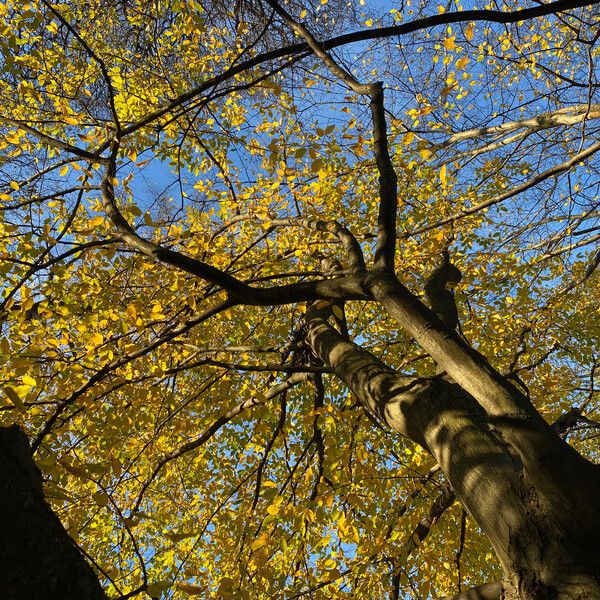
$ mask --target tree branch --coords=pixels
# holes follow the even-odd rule
[[[502,136],[521,129],[528,129],[532,131],[538,131],[554,127],[577,124],[584,120],[600,118],[600,104],[594,104],[590,106],[586,104],[564,107],[555,111],[540,114],[530,118],[502,123],[498,125],[474,128],[454,133],[441,143],[434,146],[436,151],[446,148],[451,145],[467,140],[490,136]]]
[[[437,461],[463,504],[474,517],[487,535],[501,560],[508,560],[515,527],[526,533],[532,526],[531,520],[522,504],[522,466],[501,438],[490,428],[490,420],[475,400],[454,383],[440,376],[429,378],[415,378],[400,376],[367,351],[345,340],[326,320],[325,308],[318,309],[314,306],[307,311],[307,341],[313,350],[347,385],[363,405],[393,429],[424,447]]]
[[[121,126],[115,103],[115,93],[105,62],[96,54],[79,33],[51,3],[47,0],[41,0],[44,5],[69,31],[79,42],[84,49],[88,56],[98,64],[104,80],[107,86],[110,108],[118,135],[120,134]]]
[[[536,175],[527,181],[504,192],[468,208],[463,209],[449,216],[432,223],[417,228],[399,235],[399,239],[407,239],[430,230],[449,224],[453,223],[462,218],[476,213],[520,194],[536,186],[543,181],[551,177],[554,177],[568,171],[600,150],[600,142],[596,142],[584,150],[576,154],[568,160],[552,167]]]
[[[130,362],[147,354],[158,347],[187,332],[195,326],[217,314],[233,306],[232,302],[228,300],[219,303],[154,340],[153,342],[126,354],[106,364],[92,375],[89,379],[64,399],[60,403],[53,414],[49,417],[41,431],[32,443],[32,452],[36,452],[44,439],[52,430],[59,418],[69,406],[73,405],[79,398],[111,373]]]
[[[336,237],[345,251],[350,271],[357,273],[363,273],[367,270],[362,249],[357,239],[351,231],[346,227],[340,224],[338,221],[312,218],[278,218],[267,220],[275,227],[305,226],[307,229],[325,233],[329,233]]]
[[[394,430],[426,447],[426,443],[423,434],[423,424],[418,417],[411,412],[411,407],[423,396],[428,397],[432,393],[430,380],[401,376],[370,353],[359,346],[347,340],[327,322],[322,313],[331,310],[331,305],[322,309],[310,308],[306,316],[307,341],[313,352],[343,380],[366,408]]]
[[[349,72],[339,65],[316,39],[305,26],[297,21],[275,0],[264,0],[290,27],[298,36],[304,38],[307,45],[314,54],[323,61],[323,62],[336,77],[347,85],[353,91],[359,95],[372,96],[373,90],[371,84],[362,84]]]
[[[165,248],[140,236],[124,217],[117,205],[114,193],[114,183],[116,172],[115,153],[113,149],[113,156],[109,161],[101,186],[105,211],[115,227],[117,236],[131,247],[154,260],[175,267],[216,285],[226,291],[233,304],[258,305],[275,305],[322,299],[368,299],[361,285],[360,277],[350,276],[264,288],[254,288],[225,272],[207,263],[179,252]]]
[[[467,23],[473,21],[483,21],[504,24],[515,23],[577,8],[594,5],[596,0],[560,0],[516,11],[482,10],[478,9],[443,13],[392,26],[358,31],[338,36],[319,43],[320,48],[325,51],[353,43],[365,41],[399,36],[434,27],[456,23]],[[257,55],[246,61],[238,63],[220,74],[210,78],[132,124],[122,129],[122,137],[132,133],[170,112],[175,108],[202,94],[207,90],[239,74],[270,61],[306,52],[310,48],[306,42],[290,45]]]
[[[379,174],[379,192],[378,231],[374,264],[376,268],[383,269],[394,273],[394,267],[396,235],[397,189],[397,177],[389,153],[384,104],[383,84],[379,82],[365,84],[360,82],[350,73],[341,67],[314,37],[305,26],[294,20],[288,12],[275,0],[265,0],[288,24],[296,34],[304,38],[314,54],[319,57],[334,75],[356,93],[369,98],[373,125],[373,131],[374,153]]]
[[[490,421],[518,453],[530,476],[540,491],[546,494],[552,505],[558,507],[570,502],[581,493],[577,482],[584,478],[592,486],[600,489],[600,483],[596,467],[563,441],[535,409],[527,397],[489,364],[487,360],[454,332],[448,331],[440,320],[414,295],[394,277],[373,273],[365,283],[373,296],[402,327],[415,338],[417,342],[438,364],[455,381],[483,407]]]
[[[6,428],[0,428],[0,540],[0,563],[2,567],[2,597],[18,600],[41,598],[60,598],[64,600],[108,600],[102,589],[94,572],[78,551],[72,540],[44,498],[41,473],[32,459],[27,437],[17,424]]]
[[[422,518],[402,545],[402,549],[400,555],[394,559],[394,568],[392,574],[392,582],[394,598],[399,599],[401,570],[412,553],[419,547],[442,516],[456,501],[456,494],[448,485],[431,505],[426,515]]]
[[[375,251],[374,268],[386,270],[393,273],[395,269],[397,203],[397,177],[389,153],[384,104],[384,94],[382,84],[376,84],[376,90],[371,99],[371,109],[373,124],[374,152],[379,175],[379,204],[376,247]]]
[[[234,406],[214,420],[212,424],[200,435],[168,453],[161,458],[155,467],[151,475],[142,486],[131,512],[132,515],[137,511],[143,499],[145,492],[165,465],[181,456],[198,448],[209,440],[225,425],[238,415],[253,407],[264,404],[267,401],[288,390],[299,383],[308,380],[308,374],[299,373],[291,376],[285,381],[273,387],[263,396],[253,396]]]
[[[0,116],[0,121],[14,126],[23,130],[38,138],[39,139],[49,146],[62,150],[64,150],[76,156],[91,161],[102,162],[106,159],[100,157],[100,151],[95,152],[93,153],[75,146],[46,134],[28,125],[21,121],[6,117]]]

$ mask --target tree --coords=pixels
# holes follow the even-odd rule
[[[318,598],[440,597],[572,600],[600,597],[597,367],[599,230],[597,60],[600,14],[594,2],[566,1],[495,6],[366,3],[180,0],[7,1],[1,5],[3,70],[1,85],[2,340],[3,422],[25,429],[51,506],[111,597]],[[3,456],[18,456],[19,471],[3,470],[3,501],[18,508],[21,496],[43,530],[57,525],[39,497],[39,477],[15,428],[3,431]],[[12,559],[27,562],[28,544],[15,544]],[[13,472],[27,473],[16,486]]]

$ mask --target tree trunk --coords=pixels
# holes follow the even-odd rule
[[[600,524],[598,488],[598,467],[582,458],[551,429],[523,396],[513,398],[511,385],[487,364],[478,364],[478,354],[469,351],[470,364],[453,364],[448,358],[450,379],[444,376],[413,378],[400,375],[364,349],[343,338],[328,322],[327,311],[314,308],[307,311],[307,341],[315,354],[343,380],[367,409],[392,429],[421,445],[435,458],[460,500],[490,540],[504,573],[501,599],[506,600],[600,600]],[[431,346],[453,346],[448,332],[435,332],[436,321],[416,299],[409,298],[413,312],[419,311],[423,321],[419,335],[440,334]],[[512,402],[519,407],[510,423],[498,418],[502,402],[510,411]],[[500,586],[490,586],[477,592],[485,595],[458,596],[464,598],[486,598],[500,591]],[[404,310],[397,301],[394,311]],[[436,350],[435,360],[445,352]],[[483,372],[480,381],[471,381]]]
[[[96,576],[79,551],[43,497],[41,473],[33,462],[27,437],[17,425],[0,429],[0,586],[3,598],[15,600],[107,600]]]

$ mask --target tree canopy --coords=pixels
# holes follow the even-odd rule
[[[506,541],[489,523],[514,488],[500,489],[518,471],[553,509],[576,506],[584,533],[600,519],[582,495],[598,491],[598,364],[600,197],[598,70],[600,12],[595,2],[468,2],[297,0],[72,0],[65,2],[6,0],[0,5],[2,69],[0,81],[0,270],[3,280],[0,308],[1,423],[18,423],[29,436],[47,499],[112,598],[423,598],[443,596],[507,577]],[[444,257],[460,270],[454,293],[440,285],[458,311],[459,327],[449,326],[424,288]]]

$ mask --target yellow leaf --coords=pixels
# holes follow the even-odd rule
[[[129,304],[126,309],[126,311],[131,318],[135,321],[137,318],[137,313],[136,308],[133,304]]]
[[[413,140],[415,138],[415,134],[413,132],[409,132],[404,135],[402,143],[405,145],[409,145]]]
[[[267,544],[268,539],[268,535],[267,534],[263,534],[263,535],[252,542],[251,546],[251,550],[255,551]]]
[[[4,392],[9,399],[15,406],[19,411],[23,412],[25,411],[25,407],[21,399],[17,393],[12,387],[6,386],[4,388]]]
[[[464,33],[465,37],[468,41],[472,41],[474,34],[474,23],[469,23],[466,28]]]
[[[100,216],[97,216],[90,220],[88,224],[91,227],[95,227],[102,224],[104,221],[104,217]]]
[[[9,184],[12,189],[16,191],[20,190],[20,186],[18,182],[14,181],[10,181]]]
[[[317,310],[321,310],[331,305],[332,303],[331,301],[327,300],[321,300],[315,303],[315,307]]]
[[[207,593],[206,587],[202,587],[185,583],[178,583],[177,588],[183,592],[188,595],[193,595],[205,597],[206,591]]]
[[[452,92],[452,91],[456,86],[456,84],[452,84],[450,85],[444,86],[441,91],[441,97],[445,99],[448,94]]]
[[[101,333],[97,332],[93,333],[89,340],[88,347],[96,347],[102,344],[104,340],[104,339]]]
[[[440,170],[439,175],[440,180],[443,186],[445,186],[447,182],[447,169],[446,165],[443,165]]]
[[[445,39],[443,43],[445,49],[447,50],[451,50],[455,49],[455,36],[451,36],[451,37]]]
[[[34,387],[37,385],[37,381],[30,375],[23,375],[23,377],[21,377],[21,379],[25,385],[31,385],[29,386]]]
[[[60,169],[59,174],[61,177],[66,175],[67,174],[69,170],[69,166],[67,165],[65,165]]]
[[[64,120],[67,124],[76,125],[80,124],[79,123],[79,120],[73,117],[65,117]]]
[[[455,65],[457,69],[462,69],[466,66],[469,61],[470,60],[466,57],[463,57],[458,60],[457,60]]]
[[[319,170],[323,168],[324,164],[323,160],[319,158],[317,158],[312,162],[311,167],[312,172],[315,173],[319,171]]]
[[[146,590],[146,594],[152,598],[159,597],[166,591],[171,587],[171,583],[167,581],[159,581],[149,585]]]

